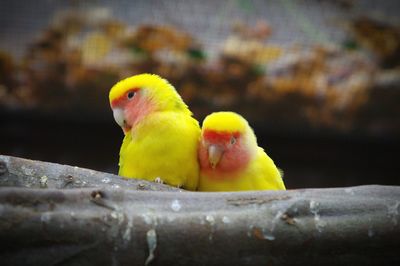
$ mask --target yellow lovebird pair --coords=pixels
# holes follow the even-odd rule
[[[121,126],[125,135],[120,151],[119,170],[119,175],[129,178],[138,178],[153,181],[160,181],[172,186],[181,187],[189,190],[210,191],[272,190],[285,190],[280,172],[270,157],[257,144],[256,135],[243,117],[233,112],[219,112],[211,114],[205,118],[202,129],[176,90],[168,81],[156,75],[150,74],[141,74],[122,80],[112,87],[109,94],[109,98],[115,121]]]

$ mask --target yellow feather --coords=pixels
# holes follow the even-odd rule
[[[202,130],[209,130],[229,132],[242,132],[248,149],[253,153],[253,157],[246,167],[235,173],[223,174],[217,178],[208,175],[200,170],[199,191],[231,191],[254,190],[285,190],[285,186],[281,177],[281,173],[272,160],[265,152],[262,148],[258,147],[254,132],[243,117],[233,112],[218,112],[210,115],[204,120]]]
[[[154,102],[163,107],[158,110],[149,114],[131,130],[126,133],[120,150],[119,175],[131,178],[139,178],[152,181],[160,177],[163,182],[173,186],[182,186],[187,189],[195,190],[198,183],[199,168],[197,158],[197,149],[200,133],[200,128],[198,122],[192,117],[189,110],[173,87],[165,80],[155,75],[145,74],[141,74],[124,80],[116,84],[110,91],[110,102],[124,93],[133,87],[146,88],[147,97],[152,97]]]
[[[145,88],[146,96],[154,101],[158,103],[159,110],[168,110],[166,111],[176,110],[186,114],[191,115],[191,112],[180,96],[172,85],[166,80],[157,75],[145,73],[133,76],[120,81],[112,87],[110,91],[109,96],[110,103],[115,99],[120,97],[128,90],[134,88]]]
[[[217,131],[222,131],[233,132],[235,131],[244,132],[245,130],[250,128],[247,121],[241,116],[232,112],[214,112],[213,114],[206,117],[203,122],[203,129],[211,129]]]

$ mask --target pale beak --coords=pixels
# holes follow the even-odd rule
[[[215,169],[221,158],[224,151],[222,147],[218,145],[212,144],[208,147],[208,156],[209,162],[212,168]]]
[[[126,123],[124,114],[123,109],[119,108],[113,108],[113,116],[116,122],[120,127],[124,128]]]

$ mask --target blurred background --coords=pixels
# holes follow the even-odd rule
[[[108,102],[108,91],[119,79],[143,72],[156,73],[168,79],[177,89],[198,119],[202,120],[208,113],[220,110],[234,110],[246,117],[254,128],[260,144],[285,173],[285,182],[288,188],[327,187],[373,184],[399,185],[400,164],[398,154],[400,146],[400,2],[396,0],[379,1],[375,0],[227,0],[133,1],[125,0],[107,1],[39,0],[35,1],[5,0],[0,2],[0,153],[4,154],[79,166],[113,173],[117,172],[118,155],[123,133],[114,121]]]

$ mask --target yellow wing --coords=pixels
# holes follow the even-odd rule
[[[122,144],[120,152],[120,167],[119,174],[126,177],[146,179],[153,182],[158,176],[165,183],[174,186],[182,186],[187,189],[195,190],[198,182],[199,168],[197,158],[197,149],[200,133],[200,128],[197,121],[188,114],[176,112],[158,112],[149,116],[128,133],[125,137]]]
[[[254,182],[253,186],[258,189],[279,190],[284,190],[286,189],[282,179],[281,169],[277,168],[272,159],[267,155],[263,149],[259,147],[258,150],[258,154],[257,159],[253,162],[251,166],[254,178]]]

